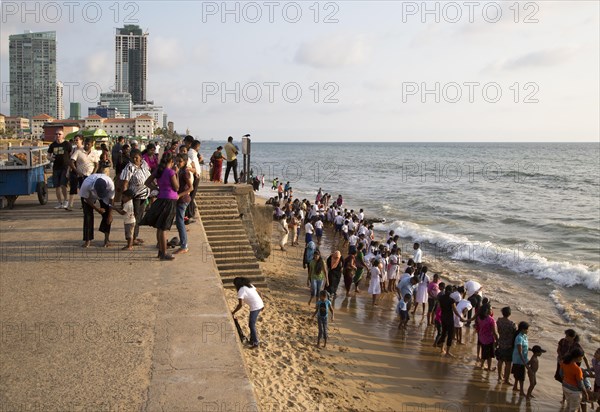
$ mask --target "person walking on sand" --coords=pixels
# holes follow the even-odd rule
[[[447,285],[444,294],[441,294],[438,298],[439,305],[441,310],[441,316],[442,332],[438,342],[442,344],[441,353],[446,355],[448,357],[455,357],[450,352],[451,347],[454,335],[454,314],[460,317],[463,322],[464,320],[457,310],[455,301],[451,296],[453,289],[453,285]],[[446,341],[445,351],[444,349],[444,340]]]
[[[512,372],[515,380],[513,388],[513,392],[518,390],[521,396],[526,396],[523,390],[523,386],[525,378],[525,372],[528,367],[528,334],[529,324],[523,320],[518,326],[517,335],[514,341],[514,346],[512,362]]]
[[[306,225],[305,223],[305,243],[310,243],[313,239],[314,228],[311,222],[310,221],[307,221]]]
[[[252,284],[248,278],[242,277],[236,277],[233,282],[236,289],[237,290],[238,304],[232,312],[235,320],[235,314],[241,309],[244,302],[248,305],[250,311],[249,316],[250,342],[251,348],[259,348],[259,340],[256,325],[260,313],[265,307],[261,294]]]
[[[414,251],[413,260],[416,264],[421,263],[422,263],[422,251],[419,243],[414,243],[413,247]]]
[[[355,294],[360,293],[359,286],[360,282],[362,279],[365,268],[367,268],[364,255],[364,244],[360,243],[356,252],[352,251],[351,254],[354,253],[355,259],[355,272],[352,278],[352,282],[355,287]]]
[[[496,322],[492,316],[490,316],[491,308],[487,305],[480,310],[478,317],[478,339],[481,344],[481,359],[480,368],[482,368],[485,361],[488,367],[483,370],[492,371],[496,369],[491,366],[494,355],[494,343],[499,339]]]
[[[563,379],[562,383],[563,397],[567,401],[566,410],[568,412],[576,412],[579,408],[582,401],[587,403],[588,397],[588,393],[583,380],[584,378],[582,369],[577,365],[583,361],[584,351],[578,348],[574,348],[571,352],[564,357],[561,362],[561,368]]]
[[[317,302],[315,311],[312,317],[317,317],[318,327],[318,335],[316,347],[319,348],[321,337],[324,341],[323,348],[326,348],[328,336],[328,313],[331,312],[331,320],[334,320],[334,312],[333,307],[331,303],[327,297],[327,291],[324,290],[319,293],[319,297]]]
[[[350,291],[353,281],[356,277],[357,268],[356,251],[351,251],[347,256],[344,261],[344,267],[343,271],[344,275],[344,284],[346,291],[346,298],[349,297]]]
[[[437,306],[437,297],[440,292],[440,286],[439,288],[440,280],[439,274],[435,273],[433,277],[433,281],[429,283],[427,288],[428,302],[428,310],[427,325],[434,324],[435,310]]]
[[[529,368],[528,369],[529,387],[526,395],[527,399],[535,398],[532,393],[535,387],[537,382],[536,375],[539,367],[539,363],[538,359],[541,354],[547,352],[538,345],[532,347],[531,351],[533,355],[528,364]]]
[[[325,262],[321,256],[320,252],[318,249],[314,251],[313,258],[309,263],[308,268],[307,286],[309,286],[311,293],[308,303],[310,305],[313,299],[318,297],[320,292],[325,288],[329,286],[326,270]]]
[[[343,268],[343,262],[341,258],[341,253],[339,250],[332,253],[327,259],[327,271],[329,279],[329,287],[328,291],[334,299],[337,295],[337,290],[342,276]]]
[[[285,246],[287,245],[289,232],[288,227],[287,220],[285,215],[283,215],[278,218],[278,229],[281,235],[280,241],[279,242],[279,246],[281,250],[281,251],[285,251]]]
[[[299,221],[298,216],[292,213],[292,214],[289,220],[288,226],[289,234],[291,234],[291,245],[294,246],[298,245],[297,238],[297,230],[299,226]]]
[[[375,306],[377,305],[377,299],[381,292],[381,276],[380,263],[381,263],[379,259],[375,259],[371,268],[369,276],[370,281],[369,282],[368,293],[372,295],[372,305]]]
[[[423,266],[418,276],[418,281],[415,293],[415,304],[413,310],[413,316],[415,315],[420,303],[422,307],[422,316],[425,317],[425,308],[427,301],[427,291],[430,280],[429,276],[427,274],[428,270],[428,266]]]
[[[498,336],[496,355],[498,366],[498,381],[507,384],[511,383],[509,379],[512,365],[512,356],[515,333],[517,328],[514,322],[509,319],[511,315],[511,307],[505,307],[501,309],[502,317],[497,320],[497,329],[499,337]]]
[[[227,160],[226,165],[226,169],[224,179],[224,184],[227,184],[230,172],[233,168],[234,181],[238,184],[237,159],[238,149],[233,143],[233,137],[229,135],[227,144],[225,145],[226,159]]]

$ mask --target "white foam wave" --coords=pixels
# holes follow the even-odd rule
[[[392,229],[401,237],[410,238],[418,242],[427,242],[436,246],[436,251],[423,251],[431,256],[443,254],[457,260],[482,262],[488,264],[496,264],[521,274],[528,274],[539,279],[549,279],[562,286],[570,287],[581,284],[591,290],[600,290],[600,270],[592,270],[585,265],[566,262],[554,262],[534,252],[539,249],[526,244],[521,247],[511,248],[498,245],[492,242],[471,241],[465,236],[450,234],[430,229],[415,223],[404,221],[395,221],[388,225],[379,225],[378,229],[387,230]]]

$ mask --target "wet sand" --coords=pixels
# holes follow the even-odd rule
[[[270,291],[265,291],[265,308],[257,325],[262,345],[259,350],[245,350],[246,361],[263,410],[335,410],[380,411],[384,410],[453,411],[551,411],[560,409],[561,387],[553,378],[555,366],[555,346],[540,341],[541,331],[532,325],[529,338],[530,346],[540,343],[548,352],[541,357],[537,385],[534,391],[535,399],[529,401],[512,391],[512,385],[498,384],[496,372],[487,372],[475,367],[476,335],[474,329],[464,328],[463,335],[466,345],[454,346],[455,360],[440,356],[439,350],[432,347],[435,331],[433,326],[428,326],[418,311],[416,317],[410,321],[406,332],[397,330],[397,318],[394,311],[396,299],[393,293],[383,293],[377,307],[373,308],[364,283],[364,292],[344,298],[343,281],[334,303],[335,321],[329,323],[330,338],[327,349],[315,348],[317,329],[316,320],[310,318],[315,305],[308,306],[309,291],[306,285],[306,272],[302,267],[303,240],[300,247],[289,247],[285,253],[275,249],[270,259],[261,265],[268,280]],[[326,229],[321,248],[325,258],[331,251],[330,231]],[[513,308],[512,321],[530,320],[529,316]],[[498,298],[493,303],[496,318],[504,304]],[[227,290],[228,303],[234,308],[236,293]],[[274,246],[278,240],[278,233],[274,229]],[[247,318],[245,313],[240,316],[245,324]],[[257,198],[257,203],[264,204],[263,200]],[[525,391],[529,383],[526,379]]]

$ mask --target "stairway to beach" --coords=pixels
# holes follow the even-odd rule
[[[259,264],[240,215],[237,199],[233,192],[233,186],[229,186],[213,184],[200,184],[196,198],[201,219],[210,246],[202,250],[212,253],[225,288],[233,288],[233,279],[239,276],[248,277],[256,287],[266,287],[266,280],[260,269]]]

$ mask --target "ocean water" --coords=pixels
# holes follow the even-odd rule
[[[407,257],[413,241],[422,242],[425,262],[459,280],[475,277],[488,280],[488,288],[501,300],[512,302],[533,315],[541,311],[540,304],[550,303],[553,314],[558,316],[554,323],[576,323],[588,332],[588,338],[598,342],[600,291],[600,144],[589,143],[327,143],[253,143],[250,163],[255,174],[265,175],[265,186],[259,193],[271,197],[275,192],[270,190],[272,178],[291,183],[296,198],[314,200],[317,190],[321,188],[335,197],[342,193],[345,207],[356,209],[363,208],[367,217],[385,218],[385,222],[375,225],[381,239],[392,229],[404,239],[403,250]],[[203,153],[209,157],[217,143],[203,145]],[[527,293],[537,298],[524,303],[522,296]]]

